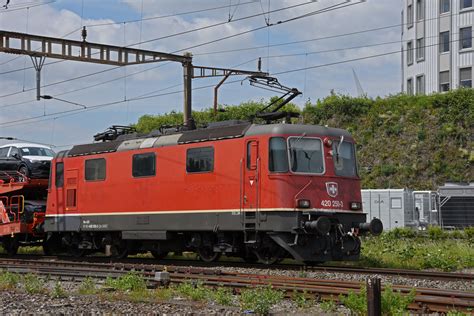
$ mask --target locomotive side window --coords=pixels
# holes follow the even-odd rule
[[[274,172],[288,172],[288,162],[287,149],[286,140],[282,137],[274,137],[270,138],[269,145],[269,171]]]
[[[212,172],[214,168],[214,147],[201,147],[199,148],[192,148],[187,150],[186,165],[186,171],[189,173],[208,172]]]
[[[100,158],[98,159],[94,159],[86,160],[85,163],[85,180],[90,181],[105,180],[106,174],[106,162],[104,158]]]
[[[137,154],[133,155],[132,166],[132,171],[133,177],[139,177],[154,176],[156,173],[156,158],[155,153],[145,153],[143,154]]]
[[[56,188],[63,187],[64,183],[64,165],[61,161],[61,163],[56,163],[56,168],[55,181]]]
[[[258,149],[258,143],[255,141],[249,141],[247,144],[247,169],[250,170],[255,170],[257,169]]]
[[[322,141],[317,138],[292,137],[288,139],[291,171],[296,173],[315,174],[324,174],[324,165]]]
[[[352,177],[357,176],[357,171],[355,155],[354,147],[352,143],[342,141],[342,143],[338,142],[333,142],[333,148],[332,148],[335,173],[337,176],[341,176]]]

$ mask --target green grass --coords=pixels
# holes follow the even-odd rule
[[[110,277],[106,279],[105,285],[114,289],[118,291],[141,291],[146,290],[146,282],[142,276],[137,274],[138,273],[130,272],[126,274],[117,278],[110,278]]]
[[[78,289],[78,293],[84,295],[89,295],[97,293],[98,290],[97,290],[94,279],[90,277],[86,277],[81,283]]]
[[[52,298],[64,298],[68,296],[68,293],[64,290],[59,281],[58,280],[55,284],[55,285],[50,294]]]
[[[43,293],[46,291],[45,286],[45,281],[34,274],[28,274],[23,277],[22,281],[25,289],[28,294],[36,294]]]
[[[415,297],[415,289],[413,289],[406,295],[392,289],[390,285],[386,285],[381,294],[381,301],[382,315],[402,315],[407,314],[408,310],[407,309],[409,304],[413,302]],[[356,315],[367,315],[367,297],[366,288],[364,285],[359,292],[350,291],[347,296],[340,295],[339,298],[342,304],[351,311],[351,314]]]
[[[272,307],[276,304],[282,301],[284,297],[284,293],[282,291],[273,289],[270,285],[267,287],[262,287],[251,289],[246,289],[241,291],[240,300],[241,307],[244,312],[250,311],[255,313],[259,315],[267,315]]]
[[[363,239],[362,246],[361,260],[356,264],[360,266],[383,267],[411,269],[436,269],[446,271],[451,271],[469,268],[474,268],[474,242],[467,233],[453,232],[447,232],[436,229],[429,230],[427,233],[414,233],[404,229],[401,229],[382,234],[380,237],[367,237]]]
[[[5,271],[0,273],[0,290],[4,290],[15,289],[17,286],[21,281],[21,277],[17,274]]]

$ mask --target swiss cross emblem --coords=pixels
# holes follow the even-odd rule
[[[326,182],[326,186],[327,192],[329,196],[334,198],[335,197],[338,195],[338,183],[332,182]]]

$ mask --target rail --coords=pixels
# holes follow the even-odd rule
[[[167,270],[170,274],[172,284],[197,280],[208,286],[223,286],[232,287],[237,293],[242,289],[270,285],[275,288],[284,291],[289,298],[295,292],[303,292],[321,299],[336,299],[341,295],[347,295],[350,291],[359,292],[361,288],[361,282],[335,280],[253,274],[224,272],[218,269],[208,269],[188,267],[167,266]],[[157,283],[154,279],[155,272],[164,270],[164,265],[152,265],[117,263],[98,263],[57,260],[36,260],[8,259],[0,258],[0,268],[11,272],[22,273],[34,273],[64,278],[68,277],[74,280],[80,280],[88,276],[98,278],[117,277],[131,271],[141,274],[150,284]],[[466,311],[474,305],[474,293],[450,290],[418,287],[416,291],[414,302],[408,306],[411,310],[424,313],[433,312],[445,313],[451,310]],[[394,285],[392,289],[406,295],[412,288],[408,286]]]

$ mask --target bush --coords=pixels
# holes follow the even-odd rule
[[[415,297],[415,289],[412,289],[408,295],[403,295],[397,291],[393,291],[390,285],[387,285],[383,291],[381,299],[382,301],[382,313],[385,315],[400,315],[404,314],[407,310],[409,304],[413,302]]]
[[[209,290],[205,287],[203,286],[202,282],[186,282],[179,284],[176,290],[177,293],[185,297],[194,301],[202,301],[206,299],[210,298],[211,294]]]
[[[24,276],[23,281],[24,287],[27,293],[32,294],[36,294],[45,292],[44,283],[45,282],[36,275],[32,274],[28,274]]]
[[[116,290],[123,291],[139,291],[146,290],[146,283],[143,277],[134,272],[130,272],[126,274],[115,279],[109,278],[106,279],[106,285]]]
[[[474,241],[474,227],[468,227],[464,229],[464,233],[467,238],[468,239],[472,241]]]
[[[283,299],[284,295],[282,291],[275,290],[270,286],[266,287],[262,287],[253,289],[247,289],[242,291],[240,297],[241,308],[245,311],[252,311],[260,315],[267,315],[272,307]]]
[[[404,295],[397,291],[393,291],[391,285],[386,285],[381,294],[381,306],[383,315],[402,315],[407,312],[408,305],[414,301],[415,295],[415,289],[412,289],[408,295]],[[358,294],[351,290],[347,296],[340,295],[340,301],[353,313],[357,315],[367,315],[367,301],[366,288],[364,285]]]
[[[429,226],[427,231],[428,233],[429,238],[434,240],[438,240],[446,237],[447,235],[444,230],[441,227],[437,226]]]
[[[214,293],[214,298],[216,302],[217,303],[224,306],[232,306],[233,304],[233,296],[231,290],[223,287],[219,287]]]
[[[16,287],[22,278],[17,274],[12,273],[8,272],[4,272],[0,273],[0,289],[4,290],[17,288]]]
[[[367,305],[366,290],[365,286],[363,287],[362,287],[359,293],[355,293],[354,291],[350,291],[348,295],[346,296],[340,295],[339,298],[342,304],[344,304],[346,308],[347,308],[353,313],[357,315],[366,315],[367,313]]]
[[[51,293],[51,296],[54,298],[62,298],[67,297],[67,293],[66,292],[62,287],[60,282],[58,281],[57,281]]]
[[[78,290],[79,294],[87,295],[94,294],[97,292],[97,291],[94,280],[90,277],[86,277],[81,283]]]
[[[155,295],[158,300],[165,301],[170,300],[173,296],[174,292],[173,289],[169,288],[159,288],[155,290]]]
[[[320,306],[323,311],[327,313],[335,313],[337,308],[336,304],[334,300],[330,299],[331,300],[324,300],[324,301],[320,303]]]
[[[307,292],[305,291],[302,292],[294,291],[292,298],[293,302],[300,308],[306,308],[310,305],[310,301],[307,296]]]

